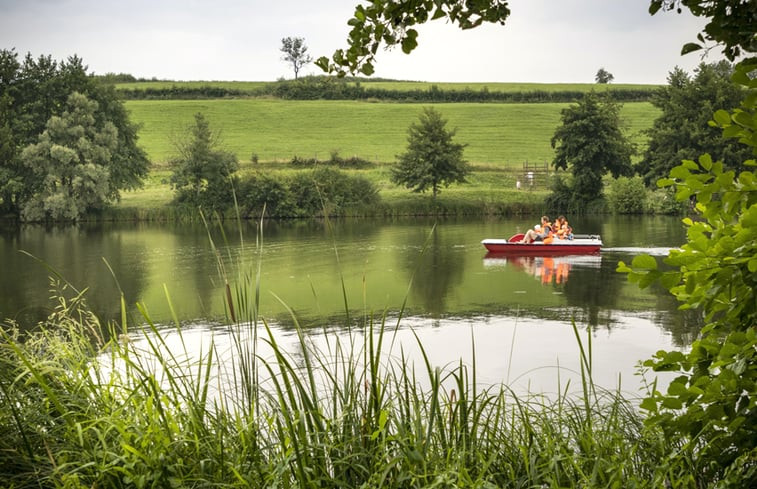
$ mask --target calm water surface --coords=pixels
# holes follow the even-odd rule
[[[317,343],[323,335],[344,334],[361,323],[361,318],[386,316],[392,328],[399,323],[397,344],[409,352],[416,348],[416,334],[437,366],[460,360],[471,362],[474,344],[480,381],[519,383],[533,390],[553,390],[558,366],[562,383],[578,368],[578,345],[570,322],[574,319],[584,340],[591,335],[595,381],[613,388],[621,375],[623,388],[634,392],[639,380],[633,378],[636,363],[659,349],[687,345],[697,330],[696,319],[677,312],[675,302],[662,288],[641,291],[615,271],[618,262],[643,252],[661,257],[685,241],[685,233],[678,218],[614,218],[571,220],[578,233],[601,233],[605,248],[600,256],[514,258],[488,255],[480,243],[483,238],[505,237],[533,226],[535,220],[339,220],[328,225],[322,221],[265,222],[261,236],[254,223],[210,227],[210,233],[203,225],[105,224],[50,228],[31,226],[0,230],[0,315],[30,327],[51,311],[51,268],[86,295],[87,301],[102,319],[119,319],[119,287],[129,304],[132,329],[145,322],[135,305],[141,304],[155,323],[172,329],[174,313],[191,345],[213,336],[218,344],[227,341],[223,295],[227,279],[252,304],[259,284],[260,315],[284,341],[294,341],[294,315]]]

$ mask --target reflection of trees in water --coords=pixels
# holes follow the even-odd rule
[[[654,283],[649,289],[654,292],[656,299],[656,306],[654,316],[655,323],[663,329],[671,334],[674,344],[678,346],[687,346],[692,344],[704,324],[703,312],[699,309],[677,310],[681,304],[672,294],[658,283]]]
[[[404,267],[412,278],[411,297],[414,302],[423,306],[426,313],[436,319],[440,318],[447,312],[445,302],[447,295],[462,282],[464,264],[462,258],[450,244],[446,242],[439,228],[434,228],[430,236],[425,229],[413,237],[408,236],[408,243],[416,245],[420,251],[428,238],[427,249],[421,254],[409,253],[403,254]]]
[[[565,284],[563,290],[571,316],[575,318],[577,324],[582,324],[594,327],[602,326],[609,329],[612,322],[612,310],[618,307],[619,294],[622,287],[615,270],[615,264],[611,264],[603,259],[599,268],[592,268],[574,267],[570,273],[570,279]]]
[[[18,251],[24,250],[50,266],[74,287],[80,290],[86,289],[85,300],[93,312],[104,322],[120,318],[119,285],[127,300],[133,302],[140,294],[144,286],[144,265],[141,259],[148,251],[142,242],[124,240],[123,226],[114,229],[102,224],[81,223],[76,225],[54,226],[32,226],[26,225],[0,232],[0,255],[5,273],[12,277],[24,277],[24,283],[3,282],[0,292],[0,315],[14,317],[23,327],[29,327],[46,318],[56,305],[54,301],[43,299],[49,296],[51,272],[36,260]],[[118,273],[114,279],[103,259]],[[32,304],[22,311],[14,310],[20,304]]]

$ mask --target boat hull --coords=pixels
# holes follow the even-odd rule
[[[599,254],[603,243],[599,237],[586,238],[569,240],[555,240],[551,243],[535,242],[527,244],[503,239],[486,239],[481,242],[490,253],[500,254],[545,256],[551,255]]]

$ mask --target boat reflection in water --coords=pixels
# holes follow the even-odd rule
[[[537,278],[543,285],[558,284],[563,284],[567,282],[570,272],[574,267],[599,269],[601,265],[601,255],[576,255],[542,256],[490,253],[485,254],[484,267],[513,267]]]

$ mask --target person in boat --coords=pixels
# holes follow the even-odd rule
[[[554,230],[556,235],[558,239],[573,239],[573,234],[572,229],[564,216],[560,215],[555,223]]]
[[[527,244],[537,241],[542,241],[547,242],[547,240],[551,239],[553,233],[551,224],[548,216],[542,216],[540,225],[535,226],[535,228],[529,230],[525,233],[524,238],[519,242]]]

